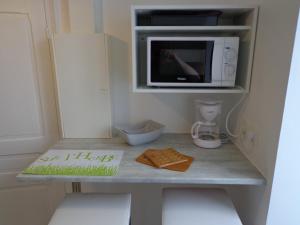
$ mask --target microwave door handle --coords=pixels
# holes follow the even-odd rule
[[[207,45],[207,50],[206,50],[207,52],[205,58],[206,56],[205,63],[206,61],[205,67],[205,71],[204,82],[207,83],[211,83],[212,81],[212,68],[213,64],[212,60],[213,62],[214,47],[214,43],[209,42]]]

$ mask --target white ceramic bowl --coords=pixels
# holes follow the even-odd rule
[[[160,137],[163,131],[164,127],[165,126],[157,122],[150,120],[141,123],[133,126],[129,125],[119,126],[115,128],[118,129],[120,136],[130,145],[139,145],[143,144],[148,143],[155,140]]]

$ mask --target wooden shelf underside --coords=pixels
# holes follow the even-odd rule
[[[162,32],[177,31],[186,31],[213,32],[235,31],[247,31],[251,30],[251,26],[135,26],[134,30],[135,29],[137,31],[158,31]]]
[[[143,87],[139,87],[135,88],[134,92],[139,93],[213,93],[243,93],[247,92],[246,90],[240,87],[228,88],[156,88],[144,86]]]

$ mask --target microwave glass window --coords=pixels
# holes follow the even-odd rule
[[[214,41],[151,41],[151,69],[152,67],[151,80],[153,82],[174,82],[180,83],[184,82],[189,83],[195,82],[200,83],[211,83],[211,75],[212,57]]]

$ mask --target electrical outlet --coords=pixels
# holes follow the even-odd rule
[[[256,137],[254,132],[252,131],[244,131],[246,132],[242,132],[242,136],[241,137],[242,143],[245,148],[249,150],[254,148],[255,144],[255,139]]]
[[[257,140],[258,138],[255,131],[255,126],[252,126],[254,125],[247,122],[249,121],[243,120],[242,125],[241,123],[240,135],[240,139],[239,141],[241,145],[245,150],[249,151],[254,149],[257,144]]]

